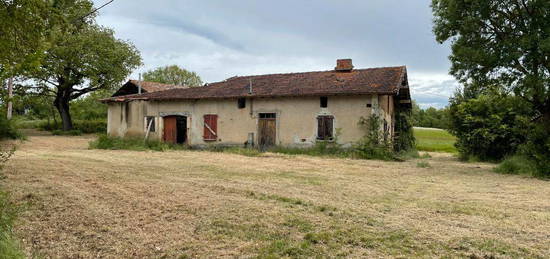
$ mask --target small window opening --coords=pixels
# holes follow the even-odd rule
[[[328,106],[328,97],[320,97],[320,107],[323,108],[327,108]]]
[[[246,106],[246,99],[244,98],[239,98],[238,101],[238,108],[241,109],[245,108]]]
[[[372,104],[371,103],[367,103],[366,107],[369,108],[373,107],[372,106]]]
[[[145,130],[149,129],[149,132],[155,132],[155,117],[153,116],[147,116],[146,119],[146,123],[145,127],[146,126]]]
[[[259,118],[264,119],[272,119],[276,118],[276,114],[274,113],[260,113],[259,116]]]

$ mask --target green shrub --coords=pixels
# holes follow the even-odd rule
[[[395,112],[395,132],[397,135],[393,143],[393,147],[396,152],[406,151],[415,149],[416,139],[413,130],[413,121],[412,114],[410,109],[404,107],[398,106]]]
[[[387,130],[383,131],[381,129],[381,125],[383,121],[378,115],[373,114],[367,119],[361,117],[359,124],[365,128],[365,136],[357,143],[353,147],[353,152],[355,157],[363,159],[395,160],[399,159],[394,153],[391,147],[389,136],[389,132]]]
[[[516,174],[533,176],[537,176],[537,167],[536,162],[524,156],[520,155],[514,155],[503,160],[494,170],[499,173],[506,174]]]
[[[74,124],[75,129],[79,130],[83,133],[106,133],[107,129],[107,124],[106,120],[76,120]]]
[[[466,159],[470,156],[477,157],[482,160],[497,161],[516,152],[519,146],[526,141],[527,132],[526,127],[532,113],[526,102],[522,101],[519,97],[511,96],[504,93],[494,92],[483,94],[474,95],[475,97],[465,97],[466,94],[458,92],[450,101],[450,106],[449,110],[451,119],[450,132],[457,137],[456,146],[462,158]]]
[[[79,130],[61,131],[63,130],[54,130],[50,132],[52,132],[52,135],[69,136],[78,136],[82,135],[82,132]]]
[[[182,145],[170,144],[160,141],[156,140],[145,140],[139,137],[128,137],[124,138],[116,137],[109,136],[105,134],[100,134],[97,139],[89,143],[89,149],[98,149],[121,150],[127,150],[144,151],[149,150],[160,151],[164,151],[172,149],[182,149],[186,148]]]
[[[42,120],[26,120],[18,119],[20,120],[16,120],[15,124],[17,128],[22,129],[35,129],[40,128],[40,125],[46,121]]]
[[[9,120],[3,115],[1,116],[0,117],[0,139],[17,139],[24,138],[23,134],[17,129],[13,120]]]
[[[537,175],[545,177],[550,177],[550,131],[540,124],[536,125],[531,124],[529,133],[528,134],[527,142],[520,146],[519,150],[519,154],[523,155],[533,162],[536,167]]]
[[[61,128],[61,124],[52,122],[50,121],[42,121],[40,122],[39,122],[36,128],[47,131],[60,130]]]

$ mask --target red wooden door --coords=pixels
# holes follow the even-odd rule
[[[172,143],[176,143],[177,141],[177,134],[176,117],[174,116],[168,116],[163,118],[164,124],[163,139],[165,142]]]

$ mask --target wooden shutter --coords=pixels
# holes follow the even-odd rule
[[[333,116],[320,116],[318,117],[317,118],[318,124],[318,128],[317,139],[322,140],[329,140],[333,138]]]
[[[203,139],[207,141],[213,141],[217,140],[217,115],[214,115],[210,114],[208,115],[204,115],[204,128]]]
[[[318,128],[317,139],[324,140],[325,132],[324,120],[322,116],[318,116],[320,117],[317,117],[318,124]]]
[[[332,140],[333,138],[333,117],[331,116],[325,116],[325,139],[328,140]]]

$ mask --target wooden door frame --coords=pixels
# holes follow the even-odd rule
[[[279,135],[279,123],[280,113],[276,111],[258,111],[256,114],[256,131],[255,142],[258,147],[260,146],[260,134],[259,136],[260,130],[260,122],[258,122],[262,119],[260,118],[260,114],[275,114],[275,134],[274,145],[276,146],[278,145]]]
[[[186,122],[186,126],[185,133],[186,135],[185,142],[180,144],[187,145],[189,145],[190,141],[190,132],[191,126],[190,128],[191,117],[185,114],[189,114],[187,113],[181,113],[177,112],[179,113],[161,113],[162,123],[162,129],[159,129],[161,134],[162,134],[160,138],[164,143],[165,140],[164,136],[165,124],[165,118],[168,117],[175,117],[176,121],[176,144],[178,144],[177,141],[177,130],[178,132],[177,123],[177,118],[180,117],[184,117]]]

